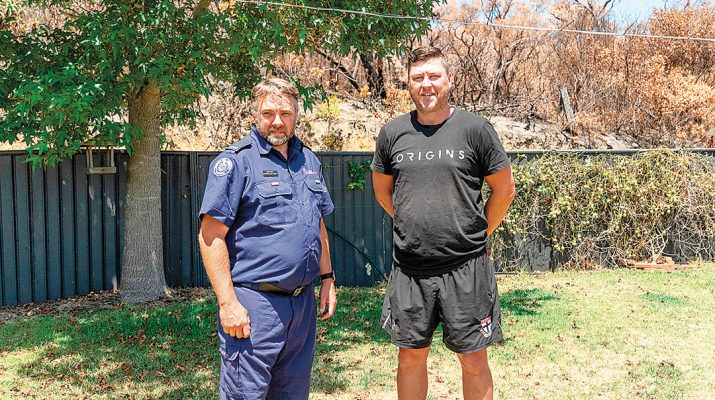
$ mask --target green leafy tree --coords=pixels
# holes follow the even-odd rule
[[[52,166],[78,152],[83,144],[124,146],[129,155],[123,258],[120,290],[125,301],[140,302],[162,296],[166,290],[163,267],[160,189],[160,152],[163,127],[169,124],[194,124],[199,96],[210,96],[216,82],[227,81],[235,84],[236,95],[247,95],[250,89],[263,75],[274,72],[271,61],[284,52],[310,52],[319,49],[343,55],[366,52],[380,56],[403,49],[410,40],[425,33],[430,25],[424,20],[396,19],[259,4],[243,1],[222,2],[169,0],[30,0],[29,6],[60,11],[63,16],[51,26],[44,24],[22,30],[12,29],[17,7],[3,6],[0,23],[0,141],[14,142],[23,141],[27,146],[27,160],[34,166]],[[435,0],[412,2],[384,0],[309,1],[299,0],[293,4],[328,7],[339,4],[342,9],[405,15],[431,16]],[[310,102],[310,88],[300,88],[304,98]]]

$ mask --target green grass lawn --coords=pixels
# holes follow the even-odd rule
[[[499,276],[505,341],[489,350],[498,399],[715,399],[715,265],[710,264],[701,270],[664,273],[623,270]],[[139,307],[117,304],[105,310],[43,313],[16,317],[0,325],[0,399],[40,398],[61,399],[217,399],[218,350],[215,329],[215,301],[207,290],[204,295],[191,301]],[[395,399],[396,351],[378,322],[384,287],[360,289],[340,288],[339,309],[332,321],[319,323],[311,399]],[[444,348],[438,331],[429,361],[431,399],[461,399],[459,366],[455,356]]]

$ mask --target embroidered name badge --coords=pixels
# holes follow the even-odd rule
[[[303,173],[307,175],[313,175],[318,174],[318,171],[316,170],[306,169],[304,166],[303,169]]]
[[[278,177],[278,171],[274,170],[263,170],[262,173],[264,177]]]
[[[233,164],[229,158],[222,158],[217,161],[213,168],[213,172],[215,176],[220,177],[227,175],[232,171]]]

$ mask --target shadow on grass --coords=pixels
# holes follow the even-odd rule
[[[49,385],[45,390],[59,389],[59,397],[72,397],[67,386],[90,396],[112,395],[117,398],[208,399],[217,397],[219,355],[217,350],[215,300],[175,304],[151,309],[145,307],[123,306],[116,310],[12,321],[0,327],[0,353],[11,353],[21,350],[33,351],[38,357],[16,362],[17,376],[33,382],[33,386]],[[392,370],[373,363],[369,369],[359,363],[370,364],[370,358],[382,358],[390,340],[379,323],[385,287],[378,286],[371,288],[340,288],[339,304],[333,319],[318,322],[316,351],[313,371],[312,392],[337,393],[355,386],[355,379],[365,380],[368,386],[372,375],[392,375]],[[536,289],[508,291],[502,294],[502,310],[515,315],[535,315],[544,302],[558,299],[555,295]]]
[[[522,289],[508,291],[500,295],[501,309],[503,314],[507,315],[522,316],[532,316],[537,315],[539,310],[544,302],[559,300],[559,297],[551,293],[542,290],[538,288]]]
[[[351,356],[351,351],[360,352],[366,349],[356,350],[362,346],[369,345],[369,355],[378,355],[384,345],[390,342],[389,336],[380,326],[380,317],[385,286],[376,286],[371,288],[341,288],[339,294],[338,307],[333,317],[327,321],[319,321],[312,381],[312,388],[313,392],[336,393],[356,384],[350,381],[348,371],[355,369],[355,361]],[[344,353],[347,357],[338,357]]]
[[[678,297],[674,296],[664,293],[654,293],[648,292],[642,295],[642,299],[650,301],[654,303],[659,303],[667,305],[683,305],[687,303],[686,301]]]
[[[57,396],[65,398],[110,395],[119,398],[207,399],[218,398],[218,376],[219,356],[216,332],[216,305],[214,300],[173,304],[156,308],[124,305],[115,310],[46,316],[15,320],[0,326],[0,354],[18,354],[23,351],[31,352],[29,356],[17,359],[6,373],[15,373],[28,396],[33,397],[57,389]],[[379,325],[384,286],[366,289],[341,288],[336,313],[332,319],[318,322],[318,336],[313,374],[313,391],[336,393],[354,384],[348,374],[357,366],[339,356],[361,346],[374,346],[372,352],[383,351],[379,345],[389,343],[389,337]],[[44,388],[34,394],[31,387]],[[0,382],[0,398],[4,390]]]
[[[43,388],[43,393],[30,393],[31,389],[23,389],[30,397],[47,395],[47,391],[57,390],[56,395],[63,398],[108,395],[124,398],[196,399],[217,397],[216,383],[219,357],[215,332],[215,301],[194,301],[187,303],[148,309],[144,307],[124,306],[118,310],[82,313],[74,315],[64,314],[56,316],[13,321],[0,327],[0,353],[10,353],[25,350],[33,352],[36,357],[28,357],[26,361],[18,361],[13,368],[20,380],[19,384]]]

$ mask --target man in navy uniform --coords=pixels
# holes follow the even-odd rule
[[[200,214],[201,226],[198,238],[206,271],[218,301],[218,328],[221,358],[220,399],[308,399],[315,342],[317,309],[313,288],[313,281],[320,275],[320,319],[331,318],[336,307],[336,294],[329,252],[327,232],[323,220],[334,208],[321,173],[321,165],[314,153],[293,135],[298,115],[298,90],[293,84],[281,79],[267,79],[253,88],[253,109],[255,124],[248,135],[221,153],[211,164]]]
[[[510,162],[491,124],[484,118],[450,106],[448,102],[452,81],[446,58],[438,48],[422,46],[411,53],[408,68],[409,92],[417,110],[400,116],[383,127],[378,137],[372,166],[374,191],[377,200],[393,220],[394,260],[383,308],[382,325],[390,334],[393,343],[399,347],[397,384],[399,400],[426,399],[428,382],[426,364],[433,333],[440,322],[443,326],[443,340],[447,348],[458,354],[462,369],[463,393],[466,400],[493,398],[493,385],[485,348],[503,338],[499,316],[499,302],[494,270],[487,257],[487,238],[500,224],[515,194]],[[486,203],[482,202],[481,189],[485,180],[492,191]]]

